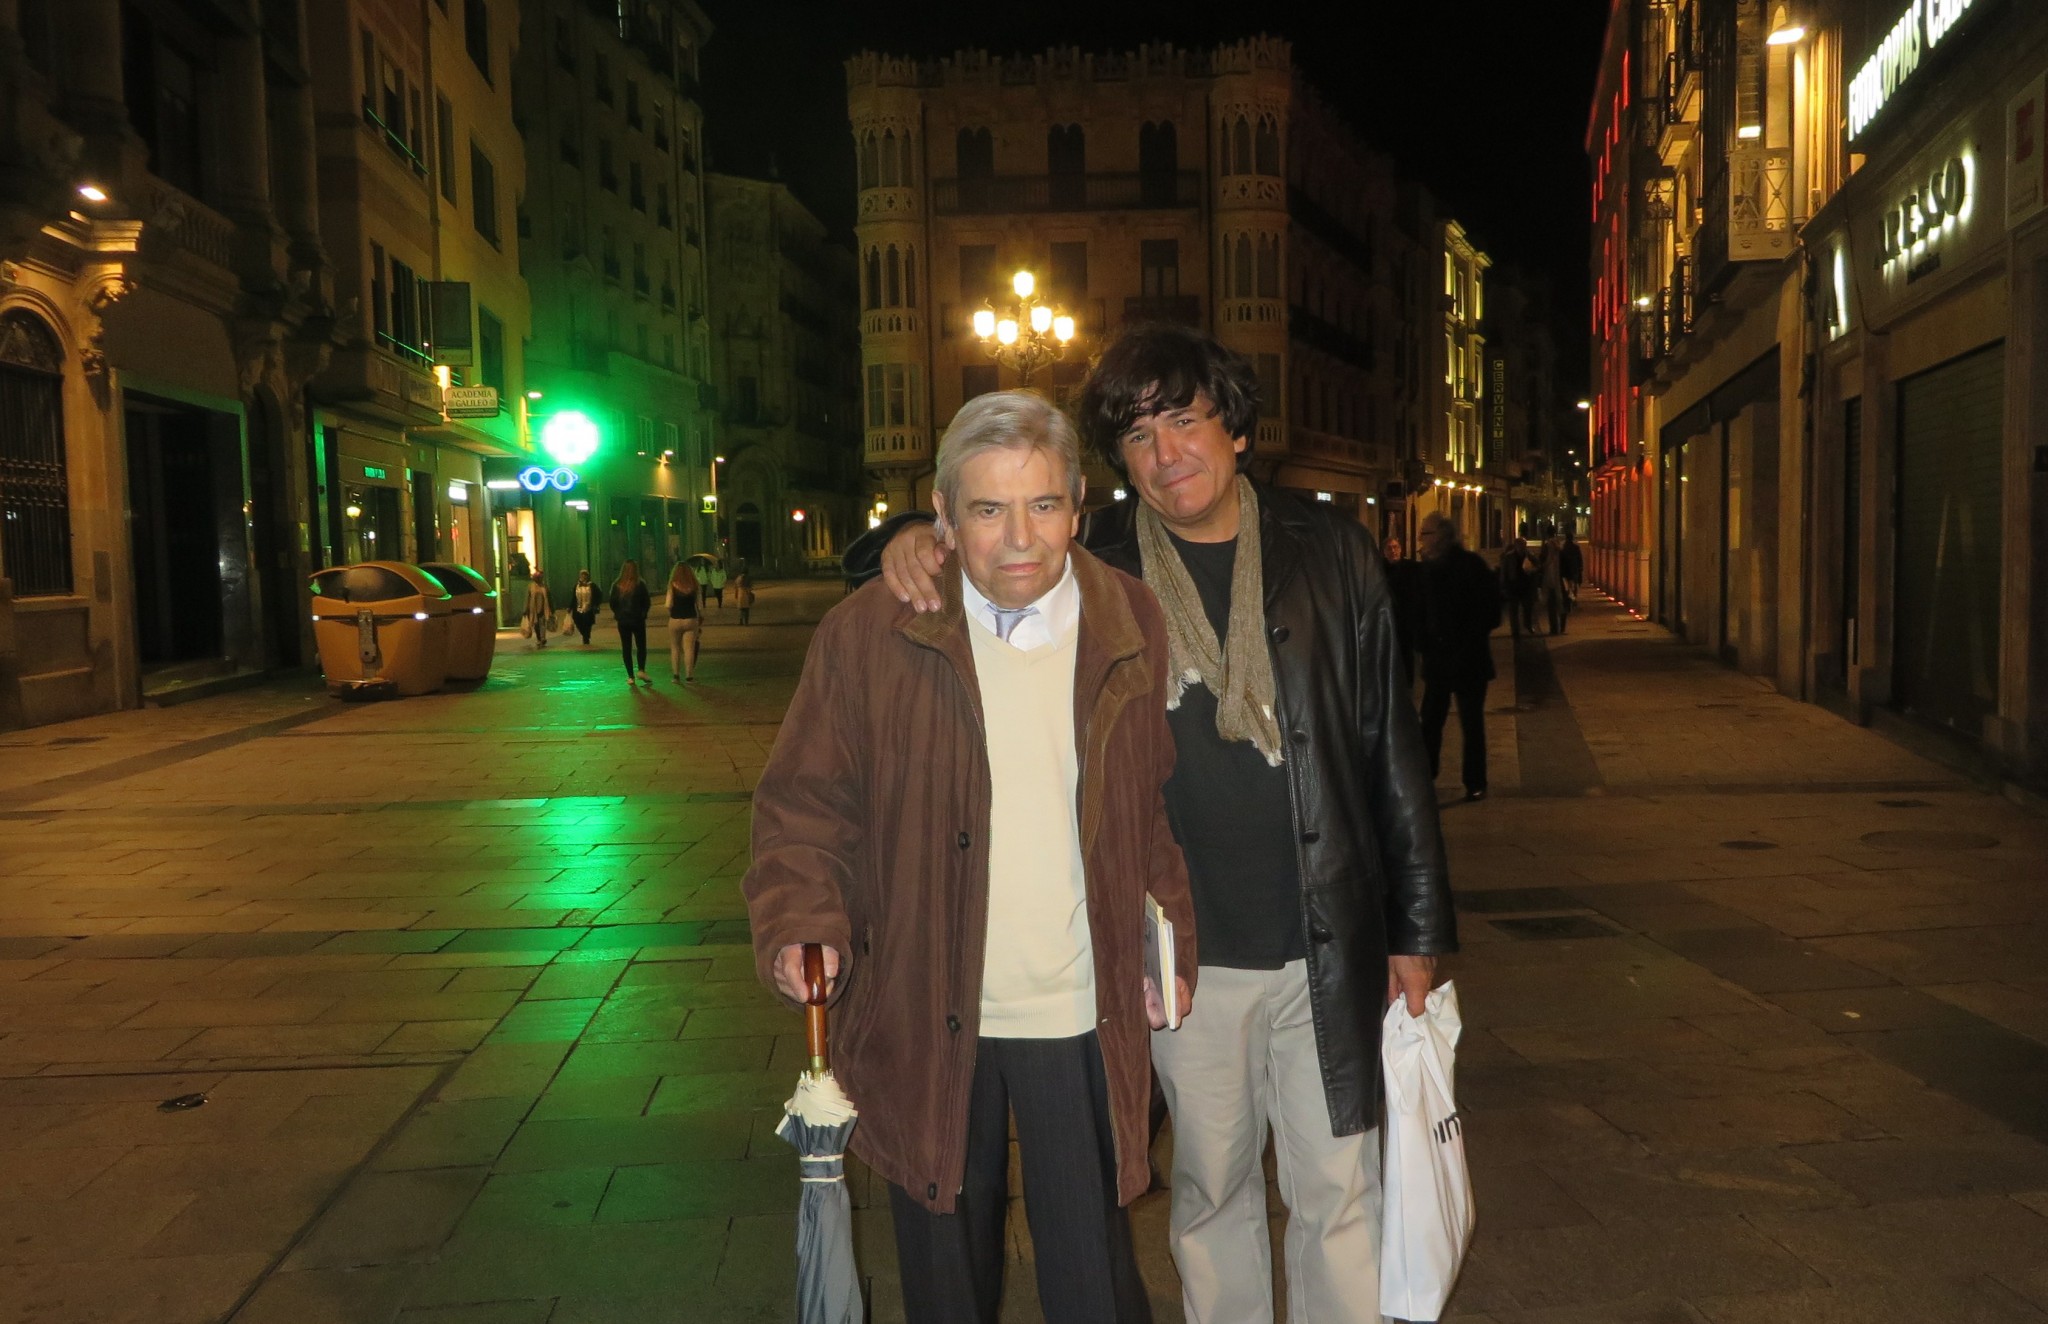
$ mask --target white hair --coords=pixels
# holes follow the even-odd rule
[[[933,491],[943,498],[948,515],[955,513],[961,472],[966,463],[978,454],[997,449],[1050,450],[1064,467],[1070,495],[1078,512],[1085,488],[1076,431],[1067,416],[1044,397],[1024,389],[989,393],[973,398],[960,408],[944,433],[937,452]],[[941,516],[941,532],[948,520]]]

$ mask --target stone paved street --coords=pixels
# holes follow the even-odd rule
[[[746,864],[747,794],[767,753],[813,623],[838,587],[768,585],[748,629],[717,616],[695,687],[627,688],[611,637],[529,654],[510,636],[484,689],[380,704],[342,705],[306,681],[0,736],[0,1323],[574,1324],[787,1319],[796,1165],[770,1129],[800,1065],[799,1023],[754,983],[738,882]],[[1787,701],[1589,595],[1564,639],[1496,642],[1503,678],[1492,692],[1493,799],[1445,810],[1467,949],[1453,967],[1467,1019],[1459,1082],[1482,1227],[1451,1317],[1474,1324],[1995,1324],[2048,1317],[2048,822],[1820,709]],[[874,1320],[901,1319],[883,1192],[858,1168],[852,1182]],[[1181,1319],[1159,1192],[1135,1211],[1159,1320]],[[1037,1317],[1027,1264],[1006,1314]]]

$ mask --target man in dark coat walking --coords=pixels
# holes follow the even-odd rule
[[[1419,642],[1425,687],[1421,719],[1432,779],[1439,770],[1443,729],[1454,697],[1463,734],[1463,778],[1467,800],[1481,800],[1488,793],[1484,711],[1486,687],[1496,675],[1488,637],[1502,620],[1502,601],[1498,580],[1481,557],[1462,546],[1456,525],[1440,513],[1432,513],[1423,523],[1423,626]]]

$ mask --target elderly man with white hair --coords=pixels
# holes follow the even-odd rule
[[[1124,1206],[1148,1186],[1149,1029],[1166,1025],[1165,1006],[1143,971],[1147,892],[1177,925],[1179,969],[1195,970],[1194,919],[1184,862],[1167,819],[1162,789],[1173,769],[1165,622],[1150,591],[1075,544],[1083,482],[1073,425],[1040,396],[1006,391],[968,401],[939,446],[933,501],[956,569],[941,578],[938,609],[920,614],[874,582],[826,614],[754,799],[753,862],[745,883],[761,977],[794,1001],[802,999],[801,945],[823,943],[836,1006],[835,1072],[862,1114],[852,1149],[889,1183],[906,1312],[912,1322],[996,1321],[1001,1297],[1011,1129],[1014,1121],[1042,1310],[1051,1321],[1148,1321]],[[1170,991],[1185,1014],[1191,980]]]

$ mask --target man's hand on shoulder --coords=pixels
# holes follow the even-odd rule
[[[943,603],[936,578],[943,570],[949,549],[937,538],[934,523],[917,521],[908,524],[891,539],[881,556],[881,574],[888,589],[897,599],[921,612],[937,611]]]

